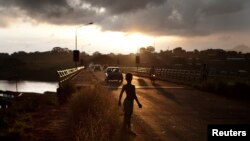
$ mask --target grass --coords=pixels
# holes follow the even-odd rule
[[[69,102],[67,115],[66,122],[67,123],[66,129],[71,129],[70,133],[71,137],[71,140],[80,141],[108,141],[117,140],[117,136],[121,122],[119,115],[117,103],[113,96],[105,89],[99,85],[93,85],[93,87],[88,87],[84,88],[80,91],[72,95],[72,97]]]
[[[55,94],[45,94],[41,95],[37,94],[33,94],[29,93],[30,94],[24,94],[16,99],[14,101],[10,108],[9,108],[5,110],[0,110],[0,140],[9,141],[14,141],[23,139],[21,138],[25,136],[26,136],[27,131],[32,130],[34,128],[32,124],[30,124],[30,121],[32,121],[31,113],[38,111],[40,109],[45,107],[57,105],[57,100]]]
[[[64,87],[59,87],[57,90],[57,95],[58,101],[61,105],[65,103],[67,103],[68,99],[71,97],[72,93],[73,93],[77,90],[76,89],[71,83],[66,83],[62,86]]]

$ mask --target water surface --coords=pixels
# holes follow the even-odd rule
[[[31,81],[18,81],[17,86],[17,90],[20,92],[26,92],[43,93],[47,91],[54,92],[55,92],[58,87],[58,82],[47,82]],[[16,91],[16,82],[14,81],[0,80],[0,90],[7,91]]]

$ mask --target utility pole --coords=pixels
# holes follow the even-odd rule
[[[83,26],[85,26],[83,25],[76,27],[75,30],[75,50],[73,52],[73,61],[75,62],[75,66],[77,69],[77,62],[79,62],[80,58],[79,60],[80,56],[80,52],[81,51],[77,50],[77,29],[78,29]],[[92,22],[91,22],[87,24],[84,25],[86,26],[87,25],[91,25],[94,23]]]

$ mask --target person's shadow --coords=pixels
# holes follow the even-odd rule
[[[181,105],[181,104],[176,97],[165,89],[161,87],[162,86],[157,83],[154,83],[153,86],[157,88],[156,89],[159,93],[160,94],[164,94],[162,95],[166,97],[171,100],[172,100],[178,104]]]

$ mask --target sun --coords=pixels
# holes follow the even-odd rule
[[[154,38],[150,36],[147,36],[143,34],[139,33],[131,33],[133,34],[129,34],[124,37],[124,47],[123,47],[125,52],[129,52],[129,51],[133,50],[134,53],[134,51],[138,52],[139,48],[143,47],[152,46],[153,46],[154,42]]]

